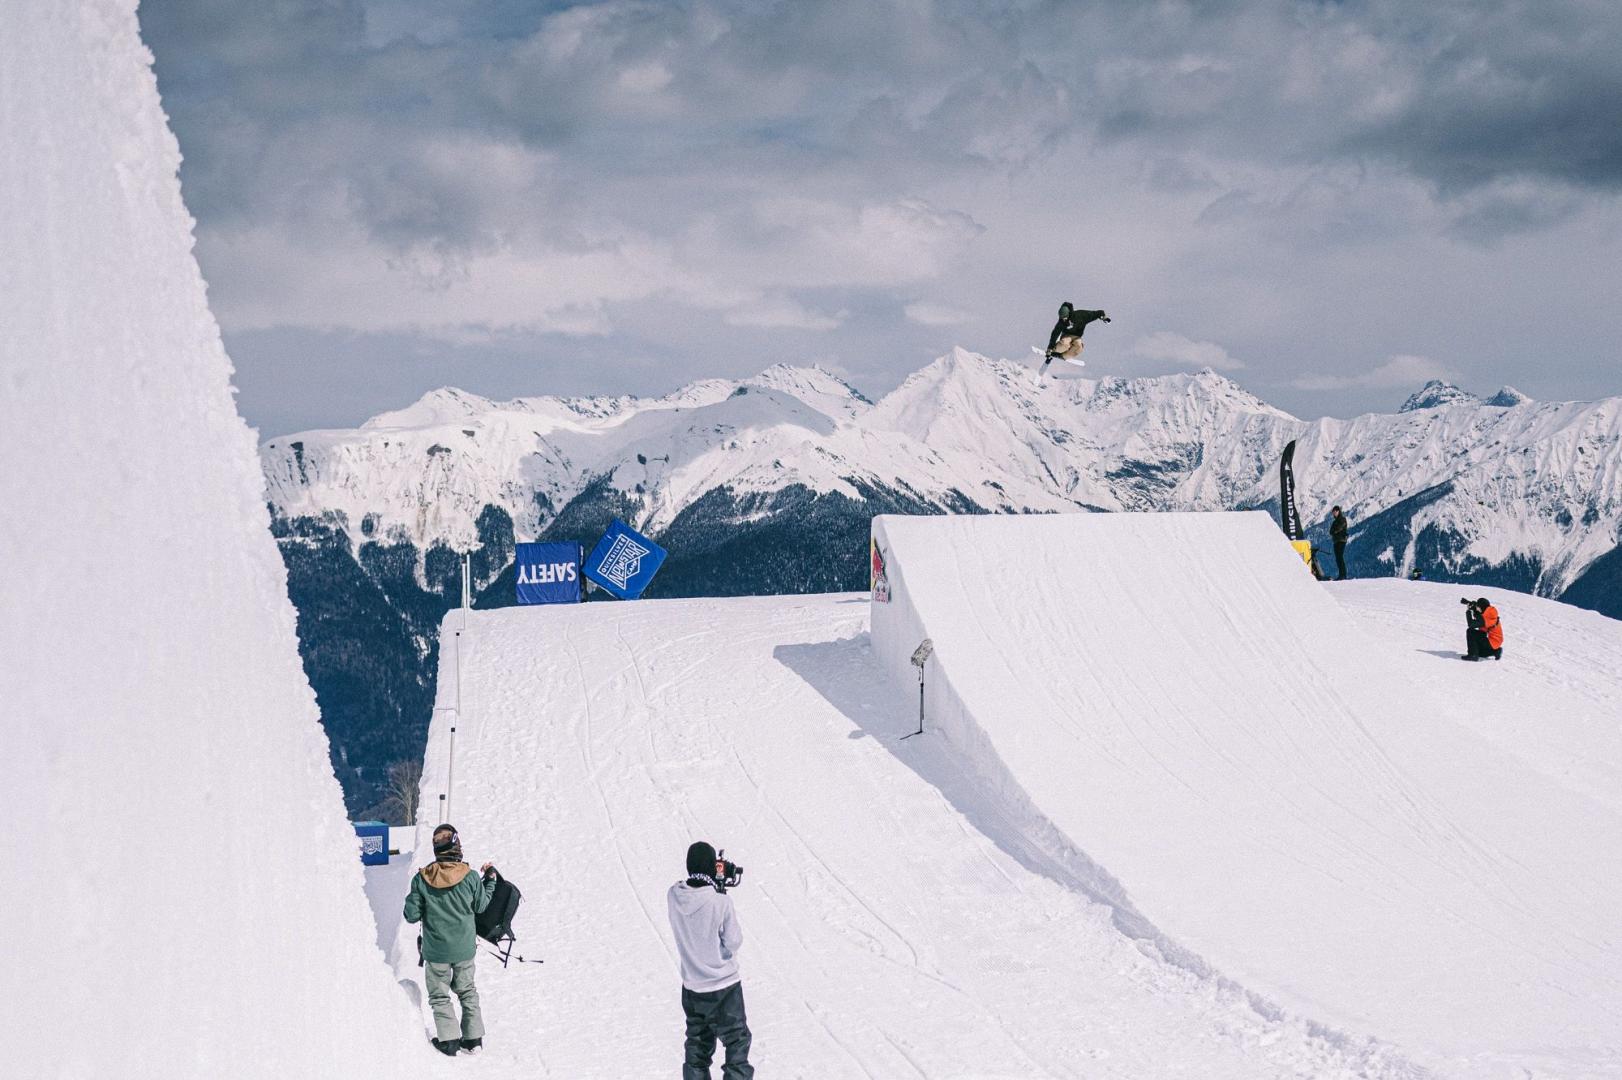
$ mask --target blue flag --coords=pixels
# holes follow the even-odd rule
[[[519,605],[579,602],[582,598],[584,582],[580,575],[580,544],[573,542],[551,542],[547,543],[520,543],[515,546],[516,600]]]
[[[620,599],[636,599],[645,590],[667,555],[666,551],[616,518],[587,559],[584,572],[591,581]]]

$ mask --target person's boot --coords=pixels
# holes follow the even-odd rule
[[[435,1048],[447,1056],[456,1056],[462,1042],[458,1039],[441,1040],[434,1037],[431,1041]]]
[[[464,1038],[460,1040],[460,1048],[462,1052],[470,1054],[476,1054],[480,1052],[482,1048],[482,1037],[477,1038]]]

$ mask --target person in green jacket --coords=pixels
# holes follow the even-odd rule
[[[475,915],[486,910],[496,887],[496,876],[492,865],[486,862],[477,876],[464,861],[459,837],[453,826],[442,823],[433,834],[434,861],[414,876],[404,904],[404,919],[410,923],[423,923],[420,945],[427,990],[435,1021],[434,1047],[452,1057],[459,1051],[479,1053],[484,1033],[474,974],[476,948]],[[451,1000],[452,993],[460,1000],[462,1016],[459,1024]]]

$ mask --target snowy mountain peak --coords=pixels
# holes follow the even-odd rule
[[[1510,408],[1532,402],[1532,398],[1509,385],[1505,385],[1495,394],[1491,397],[1486,399],[1484,403],[1489,406]]]
[[[1446,381],[1433,379],[1425,383],[1421,389],[1409,397],[1399,411],[1403,413],[1451,405],[1468,404],[1474,405],[1482,403],[1480,398]]]
[[[661,397],[523,398],[497,403],[448,387],[359,428],[274,438],[260,449],[270,500],[279,515],[341,522],[353,544],[372,537],[465,550],[479,543],[476,521],[487,505],[506,512],[519,541],[541,536],[577,497],[657,533],[711,492],[713,506],[772,499],[786,491],[869,500],[874,492],[896,492],[913,508],[1009,512],[1097,510],[1209,510],[1262,505],[1276,497],[1275,469],[1284,444],[1297,438],[1301,510],[1316,522],[1337,502],[1361,522],[1382,516],[1378,555],[1396,571],[1422,558],[1428,568],[1498,566],[1517,554],[1532,569],[1524,586],[1556,594],[1615,544],[1622,511],[1622,401],[1532,404],[1508,387],[1487,402],[1443,381],[1430,382],[1397,413],[1305,422],[1277,409],[1214,369],[1150,377],[1038,377],[1033,365],[956,348],[916,371],[874,404],[825,368],[776,365],[747,380],[705,379]],[[1418,549],[1404,523],[1446,538],[1447,550]]]
[[[743,384],[777,390],[835,418],[851,418],[873,405],[871,400],[838,376],[819,365],[803,367],[779,362]]]
[[[397,428],[413,428],[452,423],[486,412],[495,407],[490,400],[454,387],[446,386],[426,393],[414,403],[406,408],[376,415],[362,424],[362,428],[369,430]]]
[[[1219,413],[1225,415],[1258,415],[1299,424],[1294,416],[1267,403],[1229,378],[1210,369],[1197,372],[1135,377],[1106,376],[1096,380],[1070,379],[1063,382],[1079,400],[1085,401],[1088,412],[1149,413],[1164,417],[1169,411],[1187,418],[1192,412],[1212,417]]]

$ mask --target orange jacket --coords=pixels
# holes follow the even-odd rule
[[[1481,611],[1482,628],[1486,633],[1489,646],[1494,649],[1502,648],[1503,641],[1503,634],[1500,619],[1495,607],[1490,605]]]

